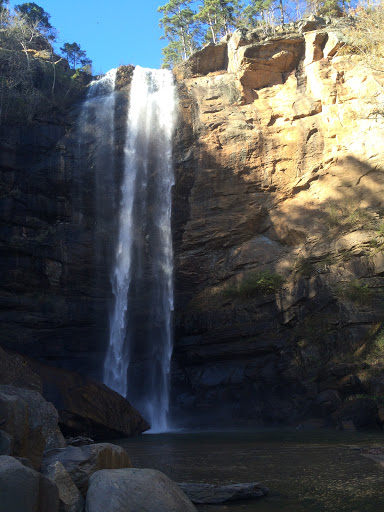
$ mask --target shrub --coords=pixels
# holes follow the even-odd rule
[[[373,292],[368,286],[367,284],[363,284],[357,279],[341,285],[336,291],[336,294],[341,298],[352,302],[358,304],[364,304],[372,298]]]
[[[354,25],[344,31],[350,42],[350,45],[347,51],[359,54],[364,60],[365,65],[373,69],[384,70],[383,60],[384,62],[384,33],[383,29],[384,23],[384,3],[381,1],[374,4],[362,4],[361,2],[353,12],[356,18]]]
[[[227,287],[224,291],[225,298],[250,298],[262,294],[272,293],[281,287],[285,279],[279,274],[268,271],[261,272],[247,273],[241,282],[237,286],[232,285]]]
[[[304,277],[307,278],[311,277],[315,272],[313,265],[310,260],[303,257],[300,257],[295,263],[294,269],[296,273],[298,273]]]

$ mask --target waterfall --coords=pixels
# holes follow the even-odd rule
[[[93,184],[89,183],[85,180],[80,183],[81,191],[80,197],[82,202],[88,204],[93,210],[92,216],[96,222],[94,246],[94,257],[98,273],[108,259],[105,253],[109,250],[105,242],[106,238],[105,234],[110,230],[110,224],[115,208],[114,199],[106,201],[105,190],[112,191],[115,180],[115,107],[116,100],[115,87],[117,69],[113,69],[99,79],[93,81],[89,84],[86,99],[82,106],[78,124],[78,142],[79,148],[80,176],[86,176],[86,170],[90,171]],[[90,202],[87,198],[90,185],[95,192]],[[83,211],[86,205],[80,204],[79,210]],[[101,276],[95,276],[97,280]]]
[[[175,117],[175,90],[172,73],[166,70],[153,70],[135,67],[131,86],[124,157],[124,175],[122,184],[118,236],[112,282],[115,301],[110,324],[110,338],[104,366],[104,382],[110,387],[129,399],[150,423],[153,431],[164,431],[168,429],[167,418],[169,402],[169,378],[172,347],[173,275],[173,259],[171,229],[171,189],[174,182],[172,162],[172,139]]]

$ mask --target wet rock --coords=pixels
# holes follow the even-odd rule
[[[59,512],[82,512],[84,508],[84,499],[72,480],[69,474],[61,463],[57,461],[46,468],[46,475],[51,481],[55,483],[58,489],[60,502]]]
[[[179,483],[177,484],[193,503],[198,504],[215,504],[224,503],[228,501],[257,498],[265,495],[268,493],[268,489],[259,483],[241,483],[221,486],[201,483]]]
[[[92,475],[86,501],[86,512],[134,512],[140,510],[140,512],[197,512],[194,506],[176,484],[165,475],[157,470],[147,469],[122,469],[118,470],[102,470]]]
[[[12,450],[12,454],[16,456],[25,457],[31,459],[34,469],[39,469],[40,467],[44,450],[59,447],[65,446],[65,440],[58,426],[58,413],[52,404],[48,402],[36,391],[19,388],[4,385],[0,387],[0,417],[5,419],[5,424],[1,427],[13,438]]]
[[[128,468],[133,467],[127,453],[123,448],[109,443],[96,444],[76,447],[74,446],[69,446],[65,448],[45,451],[42,469],[45,474],[48,470],[48,467],[58,461],[62,464],[81,493],[85,495],[87,491],[89,478],[94,472],[104,469],[113,469]]]

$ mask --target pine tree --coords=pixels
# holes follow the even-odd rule
[[[169,43],[167,48],[163,49],[163,54],[169,65],[177,60],[175,54],[180,53],[180,59],[185,59],[193,53],[198,48],[197,39],[197,34],[194,19],[195,12],[189,7],[193,0],[170,0],[168,3],[158,8],[158,12],[163,13],[163,17],[159,21],[160,25],[164,30],[164,34],[163,38],[168,39]]]
[[[236,22],[240,12],[241,6],[238,0],[202,0],[198,13],[195,16],[195,20],[199,22],[203,27],[207,25],[207,31],[206,40],[211,40],[215,45],[219,40],[220,38],[230,33],[232,28],[236,27]]]
[[[84,67],[89,67],[92,63],[91,59],[86,56],[86,51],[82,50],[79,44],[75,42],[71,43],[65,43],[60,49],[66,57],[70,65],[75,69],[80,62]]]
[[[264,21],[266,11],[267,11],[272,7],[273,0],[251,0],[247,6],[244,9],[242,13],[242,24],[247,27],[255,27],[259,24],[260,20]]]

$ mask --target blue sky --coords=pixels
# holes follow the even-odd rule
[[[153,68],[160,68],[162,59],[161,48],[166,45],[166,41],[160,39],[163,32],[159,27],[159,21],[161,14],[156,12],[158,7],[165,4],[167,0],[53,0],[33,0],[51,15],[50,22],[59,32],[57,49],[66,42],[76,42],[87,52],[87,56],[93,60],[93,73],[105,72],[112,68],[125,64],[130,64]],[[23,3],[23,0],[11,1],[12,5]]]

